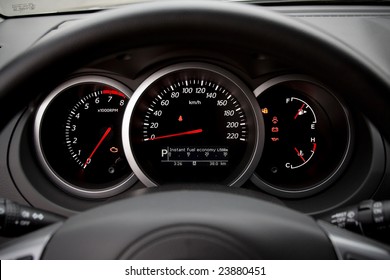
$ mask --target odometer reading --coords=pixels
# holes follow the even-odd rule
[[[226,166],[229,162],[229,149],[220,147],[219,148],[215,147],[168,147],[170,146],[162,148],[161,153],[161,163],[171,164],[175,165],[180,166],[187,164],[194,166]]]
[[[158,73],[150,78],[137,90],[139,97],[132,110],[130,125],[123,128],[130,137],[129,149],[130,162],[136,162],[142,175],[146,175],[146,185],[158,185],[168,183],[188,182],[197,183],[205,182],[220,183],[229,185],[242,177],[245,173],[257,152],[258,125],[259,120],[249,100],[252,96],[246,94],[246,88],[224,73],[202,68],[189,68]]]

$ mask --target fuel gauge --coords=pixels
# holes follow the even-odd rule
[[[284,110],[278,112],[279,118],[275,116],[271,119],[272,125],[278,125],[279,119],[283,120],[285,128],[279,133],[285,142],[286,148],[288,149],[286,157],[285,168],[292,169],[300,168],[309,163],[313,157],[317,148],[316,137],[316,128],[317,118],[315,113],[311,106],[305,101],[299,98],[293,96],[285,98],[285,103]]]
[[[256,96],[262,110],[265,126],[265,144],[263,153],[252,180],[259,187],[271,193],[286,197],[296,197],[308,195],[321,190],[329,185],[341,172],[350,147],[350,126],[347,113],[344,108],[331,92],[319,84],[303,76],[284,76],[270,80],[255,90]]]

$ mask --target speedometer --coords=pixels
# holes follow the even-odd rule
[[[123,138],[126,157],[137,176],[146,186],[154,186],[171,183],[212,183],[233,186],[239,185],[248,179],[260,157],[264,137],[262,116],[252,93],[240,80],[230,73],[220,68],[205,64],[181,64],[161,70],[149,77],[136,91],[125,112],[123,126]]]

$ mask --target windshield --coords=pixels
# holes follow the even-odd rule
[[[111,8],[131,3],[141,2],[162,1],[167,1],[165,0],[0,0],[0,15],[8,17],[25,16],[41,14],[49,14],[70,12],[83,11],[91,11]],[[213,0],[216,1],[245,2],[253,2],[263,4],[277,3],[290,2],[299,3],[306,2],[304,3],[312,2],[324,3],[335,2],[349,3],[356,2],[384,2],[388,0],[256,0]]]
[[[131,3],[140,2],[148,2],[153,0],[0,0],[0,14],[8,17],[23,16],[28,15],[43,14],[47,14],[69,12],[80,11],[97,10],[110,8]],[[231,1],[242,2],[246,0],[229,0]],[[165,0],[158,0],[163,1]]]
[[[126,4],[134,2],[147,2],[147,0],[142,1],[140,0],[0,0],[0,14],[10,17],[27,15],[56,13],[78,11],[97,10]]]

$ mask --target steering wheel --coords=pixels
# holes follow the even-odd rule
[[[97,13],[36,44],[0,71],[1,90],[0,95],[1,128],[35,96],[31,94],[49,89],[58,83],[60,79],[86,64],[105,56],[134,48],[163,44],[225,44],[275,56],[309,72],[314,76],[336,90],[365,113],[390,139],[390,130],[385,126],[390,118],[388,109],[390,86],[384,73],[359,53],[331,36],[296,20],[259,7],[215,1],[173,2],[133,4],[123,8]],[[167,187],[165,191],[156,190],[140,195],[93,209],[69,218],[66,222],[57,224],[21,238],[0,253],[4,257],[16,251],[15,247],[30,250],[32,255],[49,259],[115,259],[119,258],[148,259],[224,259],[228,258],[239,259],[263,258],[268,259],[324,259],[356,257],[371,258],[390,258],[389,250],[384,246],[359,236],[341,230],[279,205],[265,201],[248,191],[240,190],[233,191],[214,186],[202,186],[198,188],[189,188],[184,185],[181,189]],[[371,93],[370,100],[366,100],[367,91]]]

